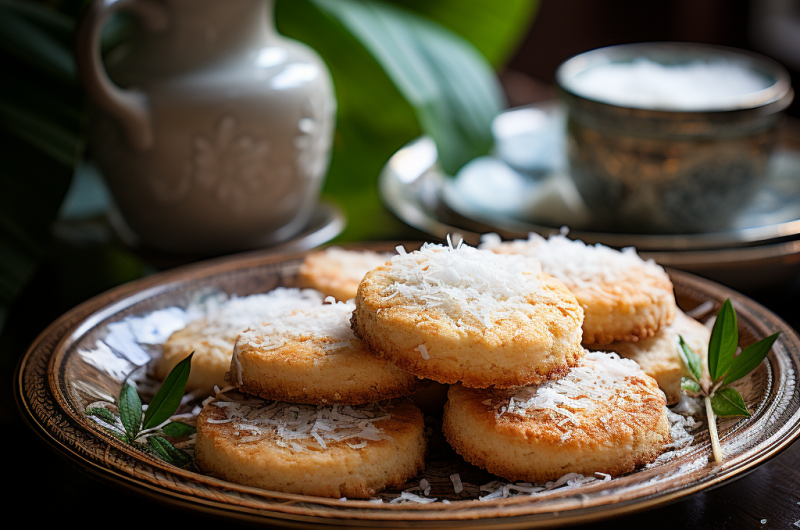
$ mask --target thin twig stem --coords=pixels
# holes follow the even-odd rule
[[[704,399],[707,415],[708,425],[711,441],[714,459],[717,464],[722,464],[722,454],[717,431],[716,422],[716,417],[713,411],[710,398],[706,395]]]

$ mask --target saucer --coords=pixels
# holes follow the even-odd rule
[[[777,149],[770,164],[768,178],[751,204],[737,216],[728,229],[715,232],[683,234],[638,234],[592,231],[591,214],[583,203],[569,176],[566,160],[565,111],[558,103],[547,102],[506,111],[497,117],[493,125],[496,144],[493,155],[470,161],[453,179],[444,174],[438,165],[435,144],[428,138],[419,138],[396,153],[387,164],[380,178],[380,189],[384,203],[400,218],[416,228],[425,230],[422,217],[430,216],[439,221],[477,232],[494,231],[505,237],[524,237],[531,231],[546,235],[558,232],[562,226],[569,226],[571,236],[592,243],[600,242],[615,247],[635,246],[641,250],[669,251],[731,248],[776,242],[800,236],[800,158],[796,138],[791,138]],[[408,203],[415,203],[428,212],[412,213]]]
[[[346,219],[342,210],[334,204],[323,200],[319,202],[310,219],[302,231],[291,239],[279,244],[250,249],[244,249],[239,254],[261,253],[276,254],[299,252],[305,251],[327,243],[342,233],[346,225]],[[201,256],[178,254],[170,254],[142,245],[138,238],[126,224],[116,209],[112,207],[108,213],[108,220],[115,233],[124,244],[138,254],[161,269],[192,262],[202,259],[216,256]]]

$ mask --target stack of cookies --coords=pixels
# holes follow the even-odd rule
[[[574,295],[584,310],[583,336],[582,342],[585,347],[616,352],[626,358],[636,361],[645,372],[656,380],[666,396],[669,405],[681,400],[681,378],[690,375],[680,356],[678,346],[680,337],[696,352],[706,352],[711,333],[706,326],[689,317],[677,308],[671,282],[664,269],[653,262],[644,262],[631,247],[620,252],[601,245],[589,246],[580,241],[570,240],[563,236],[555,236],[545,239],[537,234],[530,234],[529,239],[502,243],[497,235],[491,234],[484,237],[481,247],[497,253],[521,255],[537,260],[545,272],[561,280]]]
[[[359,287],[352,327],[374,352],[414,375],[451,385],[443,420],[443,431],[450,444],[467,460],[509,480],[535,482],[554,480],[568,473],[618,475],[656,458],[671,440],[664,395],[653,380],[636,363],[611,353],[589,352],[581,343],[616,338],[632,339],[674,319],[675,305],[667,275],[646,278],[648,292],[642,295],[639,286],[622,278],[612,285],[602,285],[593,305],[591,296],[576,288],[573,292],[547,264],[525,253],[481,250],[465,246],[425,245],[418,251],[394,257],[391,262],[368,273]],[[578,267],[570,255],[561,260],[565,269]],[[615,303],[615,294],[628,294],[634,301]],[[589,290],[589,280],[579,285]]]
[[[664,391],[679,398],[682,369],[677,349],[678,334],[697,348],[708,338],[706,328],[678,311],[669,279],[661,267],[643,261],[632,251],[621,252],[556,237],[545,240],[533,235],[529,240],[506,243],[488,237],[481,248],[428,244],[409,254],[400,246],[396,256],[332,249],[307,256],[297,280],[307,290],[285,289],[281,304],[253,315],[234,335],[230,324],[221,343],[188,328],[172,339],[171,364],[194,348],[192,375],[207,350],[197,341],[216,342],[215,358],[227,356],[231,389],[217,394],[200,413],[195,450],[200,469],[233,482],[279,491],[336,497],[366,498],[387,487],[398,487],[423,469],[426,443],[422,413],[406,398],[429,382],[450,385],[442,426],[448,442],[468,461],[509,480],[531,482],[553,481],[568,473],[619,475],[655,459],[671,441]],[[195,327],[206,331],[215,324],[208,319]]]
[[[259,321],[239,330],[228,352],[228,379],[236,390],[226,389],[207,402],[198,419],[195,455],[198,466],[208,473],[235,482],[271,490],[319,496],[366,498],[387,487],[400,487],[423,469],[426,444],[422,414],[411,402],[391,399],[415,393],[422,381],[372,353],[351,331],[350,320],[355,306],[353,301],[339,302],[315,290],[294,290],[286,292],[294,297],[296,304],[283,304],[258,314]],[[387,257],[372,253],[347,253],[336,248],[309,256],[302,268],[301,283],[353,299],[359,281],[351,276],[386,261]],[[206,348],[199,350],[201,360],[209,354]],[[193,371],[199,357],[193,358]]]

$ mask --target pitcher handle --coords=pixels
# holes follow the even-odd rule
[[[153,136],[148,97],[144,92],[133,89],[128,90],[118,87],[109,77],[103,65],[100,49],[102,30],[109,17],[117,11],[124,10],[136,15],[147,31],[162,31],[168,26],[168,16],[164,5],[153,0],[97,0],[90,3],[81,20],[76,36],[76,56],[79,75],[87,94],[101,107],[117,119],[122,126],[129,142],[136,150],[147,150],[153,143]]]

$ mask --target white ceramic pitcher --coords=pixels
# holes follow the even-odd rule
[[[124,220],[146,246],[178,253],[217,253],[268,245],[292,238],[306,225],[316,205],[329,160],[336,102],[328,70],[316,53],[305,45],[281,36],[273,29],[273,0],[98,0],[89,6],[78,31],[77,54],[80,77],[93,104],[89,135],[89,151],[106,178]],[[112,13],[122,10],[132,13],[142,22],[143,30],[114,57],[109,59],[107,73],[100,56],[101,29]]]

